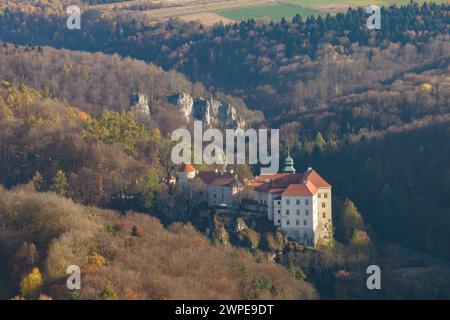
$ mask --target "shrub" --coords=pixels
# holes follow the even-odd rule
[[[40,292],[41,288],[43,284],[42,276],[38,268],[33,268],[32,272],[30,273],[26,276],[25,277],[20,284],[20,290],[23,297],[28,298],[36,298]]]
[[[100,294],[100,298],[104,300],[118,300],[119,298],[118,294],[114,291],[115,290],[109,287],[106,287]]]

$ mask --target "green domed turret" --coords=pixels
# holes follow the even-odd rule
[[[294,160],[290,157],[289,148],[288,150],[288,155],[285,160],[284,162],[284,166],[282,170],[283,173],[295,173],[296,171],[295,167],[294,166]]]

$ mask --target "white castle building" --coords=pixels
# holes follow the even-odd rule
[[[331,185],[327,182],[314,170],[310,167],[305,173],[296,173],[293,161],[288,155],[285,162],[285,166],[281,173],[268,175],[261,175],[255,178],[252,182],[254,199],[258,204],[258,208],[262,208],[267,215],[268,219],[273,222],[277,228],[285,233],[290,237],[305,245],[315,246],[319,243],[324,244],[329,243],[332,239],[332,202]]]

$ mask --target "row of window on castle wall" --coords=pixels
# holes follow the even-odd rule
[[[283,220],[283,224],[288,226],[291,225],[290,220],[286,219],[287,220]],[[295,224],[296,226],[300,226],[300,220],[295,220]],[[307,220],[303,220],[303,226],[308,226],[308,224]],[[278,224],[281,224],[281,220],[278,220]]]
[[[291,204],[290,199],[285,199],[285,203],[286,205],[290,205]],[[305,199],[304,202],[305,205],[309,205],[310,204],[310,200],[309,199]],[[296,200],[295,204],[297,205],[301,205],[301,201],[300,199],[296,199]],[[324,201],[322,204],[323,208],[325,204],[325,203]],[[280,204],[280,202],[277,203]],[[328,194],[323,194],[326,195]],[[323,197],[326,198],[328,197]]]
[[[304,215],[308,216],[309,214],[309,210],[305,210],[303,211]],[[301,215],[302,211],[298,209],[296,211],[296,215]],[[290,210],[285,210],[285,215],[290,215]],[[277,214],[281,214],[281,210],[277,210]],[[324,211],[323,215],[324,219],[326,215]],[[325,208],[325,206],[322,206],[322,208]]]
[[[304,202],[305,205],[310,205],[310,199],[305,199]],[[285,203],[286,205],[290,205],[290,199],[285,199]],[[296,199],[296,205],[301,205],[301,201],[300,199]],[[260,200],[260,204],[267,204],[266,200]],[[281,204],[281,200],[277,200],[276,199],[275,204],[279,205]],[[326,193],[324,193],[324,198],[328,198],[328,194]],[[321,198],[321,194],[319,192],[318,197],[319,198]],[[323,208],[325,204],[322,204],[322,206]]]
[[[290,199],[285,199],[285,203],[286,205],[290,205],[291,204]],[[305,205],[310,205],[310,201],[309,199],[305,199],[304,202]],[[297,199],[295,204],[297,205],[301,205],[301,200],[299,199]]]

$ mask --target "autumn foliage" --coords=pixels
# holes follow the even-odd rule
[[[270,261],[260,261],[247,252],[231,247],[213,245],[189,224],[175,223],[166,229],[157,219],[144,214],[129,212],[124,216],[112,211],[85,207],[51,193],[36,193],[27,187],[12,191],[0,190],[0,249],[6,259],[0,266],[0,270],[8,274],[8,286],[19,291],[24,298],[38,298],[41,293],[55,299],[281,299],[312,299],[318,296],[310,284],[292,277],[287,269]],[[36,261],[31,273],[27,274],[19,284],[14,282],[15,277],[7,267],[9,261],[14,260],[21,238],[35,243],[38,253],[47,253],[44,261]],[[66,267],[73,264],[82,266],[82,289],[75,294],[65,287]]]

